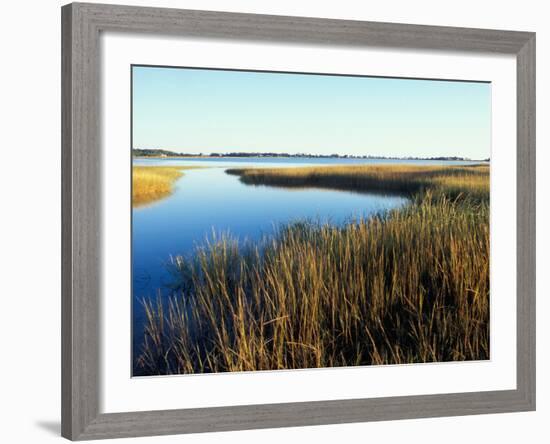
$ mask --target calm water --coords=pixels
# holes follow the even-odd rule
[[[198,165],[212,167],[185,171],[183,177],[176,182],[174,192],[171,196],[146,206],[133,209],[132,230],[134,356],[141,341],[144,315],[140,300],[144,297],[156,296],[158,290],[170,283],[170,276],[166,267],[171,255],[191,255],[194,247],[201,244],[215,233],[229,233],[240,240],[247,239],[258,239],[261,235],[271,233],[278,224],[306,218],[340,224],[353,218],[364,217],[404,205],[408,199],[394,195],[368,194],[316,189],[287,189],[271,187],[246,185],[240,182],[238,177],[226,174],[225,169],[236,166],[284,167],[323,164],[409,163],[414,164],[464,164],[468,162],[363,160],[355,159],[315,159],[243,158],[227,160],[229,159],[137,159],[135,165]]]

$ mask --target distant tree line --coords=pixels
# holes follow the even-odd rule
[[[324,158],[377,159],[400,160],[420,160],[449,161],[467,161],[471,160],[470,158],[455,156],[421,157],[412,157],[414,156],[402,157],[379,156],[373,155],[340,155],[335,153],[327,155],[321,154],[314,154],[298,153],[294,154],[288,153],[264,152],[233,152],[223,153],[213,152],[209,154],[197,153],[179,153],[167,150],[159,149],[133,149],[132,153],[134,157],[222,157],[274,157],[297,158]],[[482,160],[487,162],[491,160],[487,158]]]
[[[172,157],[193,157],[202,156],[202,153],[197,154],[183,153],[179,153],[167,150],[159,149],[133,149],[131,154],[135,157],[157,157],[161,156]]]

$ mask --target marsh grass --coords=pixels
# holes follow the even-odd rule
[[[466,193],[472,198],[482,199],[489,194],[489,166],[484,164],[466,166],[419,166],[397,165],[366,165],[315,167],[231,169],[227,170],[228,174],[237,175],[243,183],[254,185],[263,185],[287,187],[313,187],[335,189],[360,192],[378,192],[417,195],[429,189],[452,199]]]
[[[311,186],[366,191],[391,189],[412,195],[412,202],[404,208],[340,227],[306,222],[282,226],[276,234],[259,242],[241,244],[227,235],[204,245],[191,258],[177,257],[172,261],[177,284],[169,301],[144,301],[147,321],[137,374],[147,375],[312,368],[361,365],[480,360],[489,359],[489,179],[487,167],[386,167],[328,167],[307,169],[239,170],[243,182],[284,186]]]
[[[168,196],[172,193],[174,182],[178,179],[183,176],[183,170],[197,168],[192,166],[132,166],[132,203],[133,207],[143,206],[164,198]]]

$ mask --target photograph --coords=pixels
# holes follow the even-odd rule
[[[544,256],[550,248],[550,176],[544,169],[550,162],[550,109],[545,100],[550,74],[550,25],[543,1],[514,3],[467,1],[452,6],[432,0],[377,2],[206,0],[86,0],[82,2],[33,0],[4,3],[2,91],[3,118],[2,225],[3,290],[2,441],[8,444],[119,441],[124,444],[353,444],[357,442],[423,444],[534,444],[549,441],[550,400],[547,306],[550,280]]]
[[[472,80],[428,79],[167,66],[131,65],[131,199],[132,377],[218,373],[479,361],[490,360],[490,218],[491,82]]]

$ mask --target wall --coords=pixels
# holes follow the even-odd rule
[[[0,172],[0,188],[2,203],[0,239],[0,257],[3,282],[0,321],[1,336],[0,399],[4,421],[1,433],[7,442],[48,442],[59,440],[60,382],[60,315],[60,7],[62,2],[55,0],[4,2],[2,10],[2,60],[0,97],[2,165]],[[544,2],[525,0],[521,2],[477,1],[445,2],[428,0],[372,2],[339,0],[335,2],[280,0],[276,2],[261,2],[249,0],[125,1],[130,4],[368,20],[537,31],[538,67],[538,162],[539,168],[538,231],[538,412],[317,427],[210,434],[181,437],[156,437],[130,441],[145,443],[187,442],[192,443],[237,442],[241,443],[299,441],[325,442],[365,440],[391,442],[453,443],[490,441],[504,443],[521,441],[542,442],[548,429],[550,391],[546,376],[550,369],[547,344],[550,328],[542,314],[549,312],[547,267],[541,254],[548,243],[548,233],[542,229],[548,221],[548,198],[540,191],[549,187],[549,176],[542,168],[549,159],[547,121],[549,117],[548,91],[550,38],[549,21]]]

